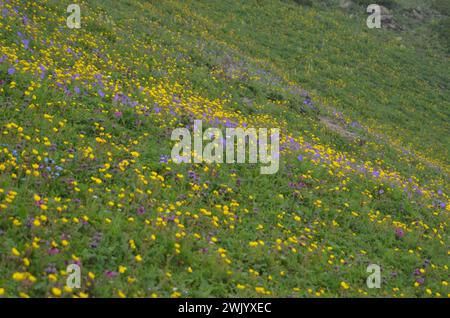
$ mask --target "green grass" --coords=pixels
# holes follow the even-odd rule
[[[51,0],[31,2],[14,1],[18,14],[8,5],[0,20],[1,73],[0,98],[0,297],[13,297],[150,297],[268,297],[446,297],[448,293],[449,129],[450,108],[448,58],[436,38],[426,50],[422,39],[414,36],[418,29],[399,31],[366,29],[364,11],[344,12],[335,5],[314,4],[305,6],[288,1],[82,1],[82,28],[74,31],[65,27],[65,6],[69,4]],[[223,127],[227,119],[241,125],[282,129],[283,146],[279,173],[261,176],[258,165],[178,165],[160,160],[171,152],[170,131],[202,118]],[[82,264],[82,289],[66,289],[66,265],[73,263]],[[368,289],[366,267],[373,262],[382,266],[382,289]],[[314,106],[304,104],[306,90]],[[23,14],[31,21],[26,29]]]

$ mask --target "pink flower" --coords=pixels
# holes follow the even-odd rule
[[[401,238],[404,237],[404,233],[405,234],[403,230],[404,229],[398,228],[395,229],[395,234],[397,238]]]
[[[60,252],[58,248],[52,247],[54,248],[50,248],[48,251],[48,254],[52,255],[59,254],[59,252]]]
[[[109,278],[113,278],[117,276],[118,274],[117,272],[113,271],[111,271],[107,270],[106,272],[105,270],[105,275]]]
[[[137,209],[137,214],[141,215],[145,213],[145,208],[141,206]]]

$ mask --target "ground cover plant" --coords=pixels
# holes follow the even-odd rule
[[[338,1],[197,1],[89,0],[77,2],[81,9],[81,29],[66,27],[68,1],[52,0],[27,1],[0,0],[0,297],[448,297],[449,238],[448,233],[450,153],[450,64],[442,34],[436,35],[434,26],[447,18],[430,4],[423,8],[425,23],[410,18],[411,4],[395,0],[394,17],[405,30],[367,29],[365,8],[358,0],[349,11],[340,7]],[[279,171],[272,175],[260,174],[260,164],[175,164],[171,158],[171,130],[192,125],[194,119],[201,119],[206,127],[275,127],[281,130]],[[382,276],[381,288],[367,288],[368,265],[379,264]],[[67,286],[68,268],[72,263],[81,267],[81,288]]]

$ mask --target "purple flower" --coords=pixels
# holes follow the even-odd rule
[[[49,255],[55,255],[60,253],[58,252],[60,252],[58,248],[53,247],[49,249],[48,252]]]
[[[14,67],[10,67],[8,70],[8,74],[11,75],[13,75],[15,72],[16,71]]]
[[[101,90],[99,88],[98,93],[98,95],[103,98],[105,95],[105,93]]]
[[[106,277],[111,278],[113,278],[117,276],[118,274],[118,273],[114,271],[110,271],[109,270],[105,271],[105,273]]]
[[[312,105],[313,107],[312,101],[308,96],[307,99],[304,100],[303,103],[304,104],[311,107]]]
[[[137,209],[137,214],[140,215],[144,214],[145,212],[145,208],[141,206]]]
[[[296,158],[300,161],[303,161],[303,157],[304,156],[300,155]]]
[[[48,274],[54,273],[53,274],[57,273],[57,270],[55,266],[56,265],[50,264],[46,267],[45,272]]]
[[[29,43],[31,42],[27,39],[23,39],[25,40],[22,40],[22,44],[24,45],[25,49],[28,49],[29,47]]]
[[[399,228],[396,228],[395,230],[395,234],[397,238],[401,238],[404,237],[404,233],[403,229]]]
[[[414,273],[415,276],[420,276],[421,274],[420,269],[416,268],[413,273]]]
[[[165,155],[161,155],[160,157],[160,161],[158,162],[163,163],[168,163],[169,156]]]
[[[118,119],[122,117],[122,115],[123,115],[121,111],[117,111],[114,113],[114,117]]]

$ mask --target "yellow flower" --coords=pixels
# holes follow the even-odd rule
[[[57,280],[57,276],[54,274],[50,274],[49,273],[48,278],[51,282],[56,282]]]
[[[340,284],[341,288],[342,288],[346,290],[350,288],[349,284],[345,282],[341,282]]]
[[[27,278],[30,282],[35,283],[37,279],[32,275],[31,274],[27,274]]]
[[[120,273],[125,273],[127,269],[125,266],[120,265],[118,270],[119,270]]]
[[[177,291],[176,291],[172,293],[171,296],[173,298],[179,298],[181,295],[181,293]]]
[[[62,293],[62,292],[59,288],[53,287],[52,290],[51,289],[53,295],[57,297],[60,297]]]
[[[67,286],[65,286],[64,289],[65,292],[68,293],[72,293],[73,289],[71,287]]]
[[[15,248],[11,248],[13,249],[11,250],[13,255],[16,256],[20,256],[20,252],[14,247]]]
[[[265,291],[264,287],[255,287],[255,291],[258,293],[263,294],[265,293]]]
[[[23,259],[23,263],[27,268],[30,264],[30,260],[28,258],[25,258]]]
[[[0,296],[3,296],[5,293],[5,289],[4,288],[0,288]]]
[[[135,257],[135,261],[137,262],[141,262],[142,261],[142,257],[140,255],[136,255]]]
[[[15,272],[12,276],[13,280],[20,281],[24,280],[25,278],[26,280],[26,273],[19,272]]]

